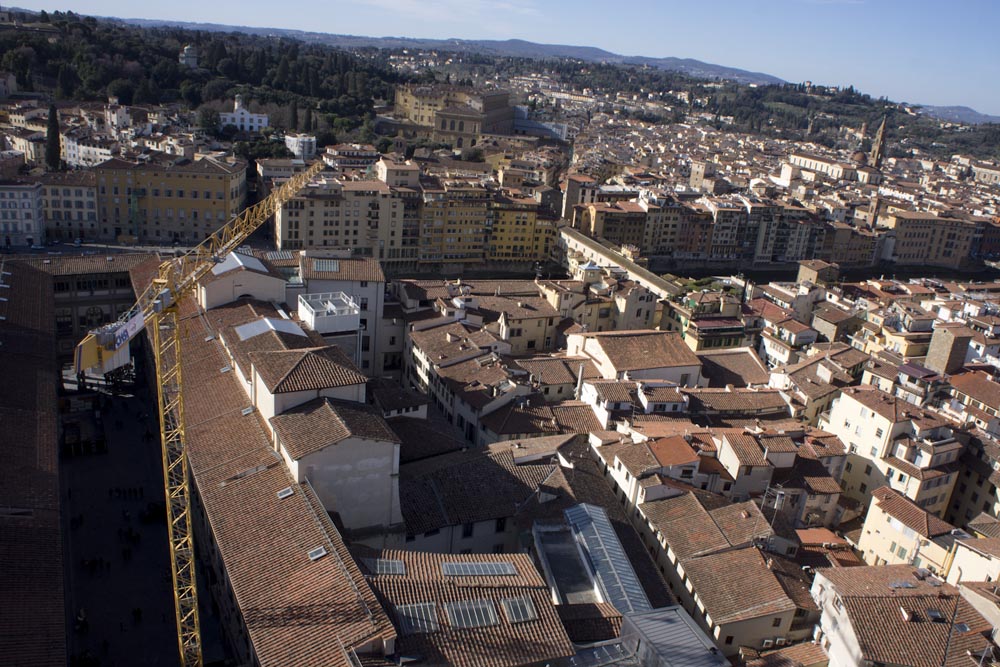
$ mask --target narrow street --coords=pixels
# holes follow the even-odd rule
[[[158,426],[155,408],[141,382],[137,394],[114,396],[102,391],[69,392],[63,404],[70,408],[62,417],[67,441],[62,450],[62,484],[69,656],[71,666],[178,665],[178,653],[164,506]],[[202,618],[206,663],[222,657],[218,634],[209,612],[203,609]],[[205,591],[202,603],[212,607]]]

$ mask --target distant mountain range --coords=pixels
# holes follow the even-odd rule
[[[643,65],[669,71],[676,71],[695,78],[708,79],[726,79],[745,84],[781,84],[783,80],[772,75],[698,61],[673,57],[657,58],[638,56],[625,56],[594,47],[565,45],[542,44],[516,39],[504,40],[425,39],[401,37],[374,37],[343,35],[274,28],[261,28],[208,23],[138,19],[112,19],[145,27],[160,27],[167,26],[214,32],[238,32],[295,39],[307,42],[326,44],[343,48],[360,48],[364,47],[393,48],[433,49],[498,56],[541,59],[552,58],[570,58],[590,62]]]
[[[146,27],[173,27],[210,32],[238,32],[255,35],[290,38],[310,43],[319,43],[347,49],[370,47],[389,49],[405,48],[473,53],[495,56],[541,59],[556,58],[567,58],[590,62],[600,62],[646,66],[680,73],[699,79],[725,79],[744,84],[768,85],[786,83],[776,76],[685,58],[667,57],[625,56],[594,47],[537,43],[518,39],[498,40],[432,39],[400,37],[377,37],[345,35],[277,28],[266,28],[210,23],[110,17],[101,18]],[[971,124],[1000,123],[1000,116],[984,114],[965,106],[918,105],[920,114],[951,122]],[[13,8],[15,11],[38,12]]]
[[[984,114],[965,106],[943,106],[921,105],[919,112],[924,115],[951,122],[970,124],[1000,123],[1000,116]]]

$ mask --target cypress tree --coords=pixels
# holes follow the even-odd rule
[[[61,150],[59,121],[57,112],[54,104],[50,104],[48,115],[45,156],[45,161],[49,170],[58,170],[60,166],[60,156]]]

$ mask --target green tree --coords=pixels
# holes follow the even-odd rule
[[[231,85],[227,80],[221,79],[214,79],[206,84],[202,89],[201,96],[204,101],[213,100],[218,100],[226,98],[230,89]]]
[[[154,81],[144,78],[139,84],[133,95],[133,104],[155,104],[159,103],[159,91]]]
[[[280,61],[274,78],[274,86],[278,88],[285,88],[288,82],[290,64],[287,56],[283,56]]]
[[[299,123],[298,108],[297,101],[293,99],[290,106],[289,115],[289,129],[296,131],[299,129]]]
[[[119,78],[110,82],[107,87],[107,97],[117,97],[120,104],[126,105],[131,104],[135,88],[131,81],[123,78]]]
[[[191,109],[198,107],[202,101],[201,86],[195,82],[188,80],[181,82],[180,91],[181,96]]]
[[[308,132],[312,132],[313,128],[313,116],[312,109],[311,105],[306,107],[304,116],[303,125],[304,131]]]
[[[228,57],[220,60],[216,68],[217,71],[224,77],[228,79],[238,79],[240,72],[239,64],[233,59]]]
[[[330,129],[319,130],[316,135],[317,147],[322,147],[334,145],[338,143],[336,134]]]
[[[58,70],[56,94],[57,98],[62,99],[69,99],[73,97],[75,89],[78,84],[78,80],[72,68],[65,65],[61,65]]]
[[[219,128],[220,116],[218,111],[210,107],[202,107],[198,113],[198,126],[204,130],[210,132],[216,132]]]
[[[61,143],[59,122],[57,110],[54,104],[50,104],[48,112],[47,133],[46,137],[45,160],[48,169],[54,171],[60,168],[61,160],[60,156],[61,152]]]

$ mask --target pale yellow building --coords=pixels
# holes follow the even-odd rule
[[[424,187],[420,225],[419,259],[421,263],[477,263],[483,260],[485,234],[491,199],[490,193],[484,185],[473,179],[442,179],[437,187]]]
[[[538,204],[534,199],[509,195],[500,195],[493,199],[491,207],[491,221],[486,253],[486,259],[490,261],[544,261],[548,258],[551,245],[555,236],[555,225],[549,220],[538,217]]]
[[[888,217],[882,226],[894,231],[892,257],[898,264],[959,268],[968,261],[977,233],[977,223],[954,218],[940,217],[928,212],[904,212],[900,211]]]
[[[207,158],[196,160],[165,158],[136,163],[114,158],[95,167],[100,233],[103,238],[120,238],[137,237],[141,241],[195,244],[222,226],[243,209],[246,196],[246,162],[239,160],[228,162]]]
[[[946,576],[950,568],[956,541],[955,527],[923,509],[901,494],[888,487],[881,487],[872,493],[872,503],[869,508],[858,544],[858,549],[868,565],[905,564],[926,568],[942,577]]]
[[[513,129],[513,108],[510,104],[508,92],[503,90],[477,90],[467,87],[438,84],[409,84],[396,87],[393,113],[397,118],[407,120],[417,125],[432,128],[433,138],[459,149],[475,146],[484,134],[509,134]]]
[[[275,214],[275,245],[282,250],[318,248],[349,248],[354,255],[374,258],[397,265],[408,263],[415,264],[417,257],[417,222],[419,211],[419,192],[409,188],[395,188],[380,180],[341,181],[327,174],[315,178]]]

